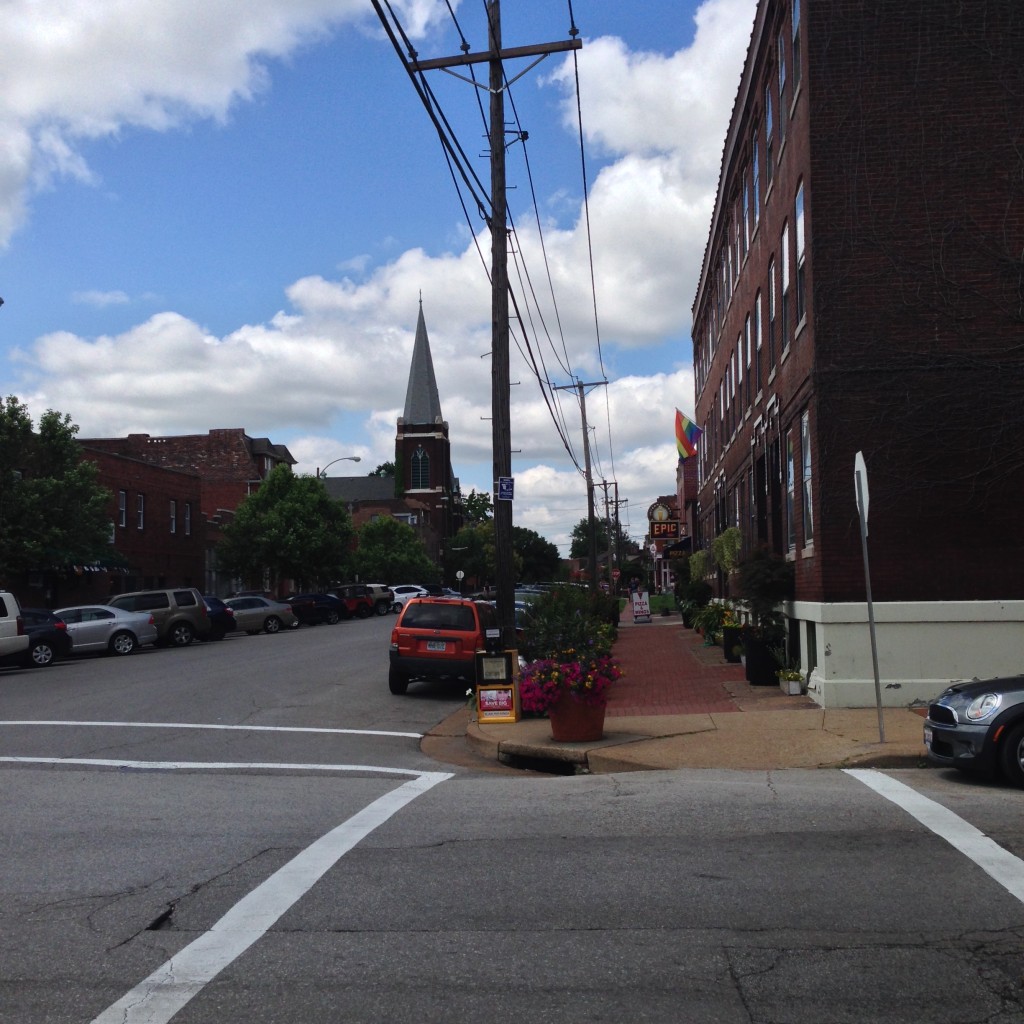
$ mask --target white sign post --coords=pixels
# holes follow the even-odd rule
[[[884,722],[881,695],[880,678],[878,665],[876,636],[871,587],[867,544],[869,495],[866,466],[862,452],[858,451],[855,457],[855,482],[856,500],[859,514],[866,589],[866,596],[873,667],[880,742],[885,743]]]

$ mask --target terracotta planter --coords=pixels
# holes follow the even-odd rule
[[[602,739],[607,704],[592,705],[578,701],[567,693],[563,693],[558,700],[548,711],[548,716],[551,726],[552,739],[559,742],[589,742]]]

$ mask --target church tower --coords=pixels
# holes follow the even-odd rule
[[[421,299],[403,415],[398,418],[395,454],[396,490],[411,509],[417,508],[416,517],[429,553],[440,562],[446,543],[452,534],[454,503],[458,485],[452,473],[448,423],[443,419]]]

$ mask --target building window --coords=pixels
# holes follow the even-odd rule
[[[411,465],[411,489],[426,489],[430,487],[429,456],[422,447],[418,447],[413,455]]]
[[[749,409],[752,402],[752,383],[751,378],[752,374],[751,355],[751,318],[748,313],[745,318],[744,331],[744,357],[746,364],[746,404]]]
[[[770,371],[775,367],[776,355],[776,272],[775,262],[773,258],[769,263],[768,272],[768,290],[769,294],[768,305],[768,366]]]
[[[765,166],[766,186],[771,183],[773,175],[773,143],[774,139],[773,132],[773,113],[771,83],[765,85],[764,96],[765,109],[764,120],[765,126],[766,148]],[[766,201],[767,199],[767,187],[766,189]]]
[[[750,195],[749,180],[747,176],[747,170],[744,166],[743,173],[742,202],[742,216],[743,224],[741,234],[741,240],[742,254],[745,258],[748,250],[750,234]]]
[[[754,364],[753,375],[755,379],[754,389],[756,394],[760,394],[762,389],[761,378],[762,325],[762,295],[760,289],[756,294],[754,310]]]
[[[780,334],[783,351],[788,347],[789,341],[790,283],[789,226],[787,222],[782,230],[780,250],[781,272]]]
[[[125,490],[119,490],[118,495],[118,525],[125,528],[127,514],[126,510],[127,504],[127,494]]]
[[[814,534],[811,486],[812,473],[811,454],[811,443],[809,425],[809,410],[804,410],[801,419],[801,448],[802,470],[802,509],[804,546],[810,545],[813,541]]]
[[[789,431],[786,438],[786,507],[787,529],[787,542],[788,550],[794,551],[796,542],[796,537],[794,516],[795,498],[795,468],[793,434]]]
[[[796,194],[795,207],[796,278],[796,320],[798,324],[803,320],[805,313],[805,245],[804,204],[804,187],[801,181]]]
[[[143,493],[137,493],[137,530],[144,530],[144,519],[145,501]]]
[[[169,503],[169,525],[171,534],[175,534],[177,531],[177,501],[172,499]]]
[[[801,78],[800,39],[800,0],[792,0],[792,74],[795,91],[798,86]]]
[[[191,536],[191,513],[192,509],[190,501],[184,504],[184,532],[185,536]]]
[[[752,169],[751,178],[753,190],[753,200],[751,209],[752,221],[752,231],[759,221],[760,195],[759,145],[759,133],[755,130],[752,139]]]
[[[786,86],[787,78],[786,55],[786,44],[785,35],[780,33],[778,40],[778,83],[779,105],[779,138],[784,140],[786,128]]]

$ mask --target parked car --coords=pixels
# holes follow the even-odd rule
[[[68,656],[72,649],[72,640],[65,622],[51,611],[45,609],[23,608],[22,615],[26,633],[29,637],[29,647],[27,652],[21,656],[21,664],[30,667],[46,667],[52,665],[55,661]]]
[[[12,593],[5,591],[0,591],[0,657],[9,656],[17,657],[25,654],[29,646],[29,639],[26,633],[19,602]]]
[[[1024,788],[1024,675],[954,683],[930,703],[924,729],[924,738],[929,760],[936,764],[964,770],[996,772],[1016,786]]]
[[[293,628],[300,624],[291,606],[285,603],[258,596],[246,596],[227,599],[225,603],[233,613],[236,628],[252,635],[262,632],[273,634],[280,632],[282,628]]]
[[[345,604],[336,597],[323,593],[306,593],[294,595],[286,599],[299,622],[305,625],[314,625],[323,623],[336,624],[343,618],[348,617],[348,610]]]
[[[213,640],[222,640],[227,634],[238,630],[235,620],[233,609],[227,606],[223,600],[213,595],[205,595],[204,600],[210,625],[210,631],[206,639]]]
[[[328,592],[328,596],[334,596],[344,604],[346,611],[345,618],[367,618],[375,613],[375,603],[365,584],[348,584],[334,587]]]
[[[367,583],[356,585],[363,587],[373,603],[374,611],[381,616],[389,613],[392,609],[394,602],[394,596],[390,588],[385,585],[377,583]]]
[[[55,609],[54,614],[65,622],[72,639],[72,653],[76,655],[101,652],[122,656],[131,654],[139,647],[158,643],[158,629],[154,615],[149,612],[135,612],[107,605],[89,605]]]
[[[391,585],[389,589],[392,591],[393,597],[392,610],[399,613],[409,599],[416,597],[430,596],[426,588],[418,585]]]
[[[180,647],[187,646],[196,638],[205,639],[210,632],[211,627],[203,597],[195,588],[179,588],[129,592],[115,596],[108,603],[112,607],[124,610],[151,613],[157,626],[159,644]]]
[[[495,608],[490,603],[450,598],[420,597],[407,600],[391,633],[389,657],[389,691],[395,695],[405,694],[410,680],[462,677],[476,684],[476,653],[486,648],[488,629],[497,630],[499,626]]]

